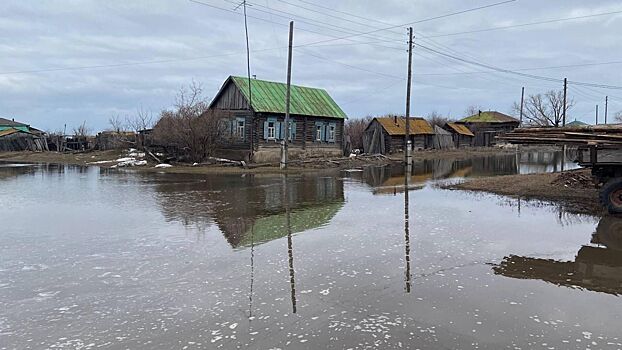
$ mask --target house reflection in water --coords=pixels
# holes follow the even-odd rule
[[[217,226],[232,247],[236,249],[288,236],[288,231],[294,234],[326,225],[342,207],[345,201],[344,194],[343,181],[334,177],[323,177],[315,175],[288,176],[283,183],[280,177],[256,175],[236,176],[210,176],[197,182],[196,178],[183,176],[171,182],[158,184],[158,194],[163,211],[168,220],[177,220],[187,225],[205,227],[213,224]]]
[[[408,186],[410,190],[422,188],[428,181],[455,178],[478,177],[501,175],[512,175],[522,173],[528,173],[558,171],[562,169],[563,159],[561,152],[527,152],[518,154],[506,154],[477,157],[465,159],[430,159],[414,161]],[[392,165],[379,167],[368,167],[361,173],[362,181],[373,187],[373,194],[396,194],[404,191],[404,177],[405,171],[403,165],[397,163]],[[565,165],[566,169],[576,165],[568,163]],[[353,173],[349,176],[356,177],[358,173]]]
[[[521,279],[538,279],[561,286],[584,289],[599,292],[616,295],[622,294],[622,219],[613,217],[604,217],[600,221],[596,231],[592,237],[591,243],[597,246],[584,246],[580,248],[574,261],[565,262],[546,259],[519,256],[513,255],[505,257],[501,263],[493,267],[494,274]]]

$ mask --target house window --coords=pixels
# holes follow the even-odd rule
[[[322,142],[322,125],[316,125],[316,141]]]
[[[267,132],[267,138],[270,139],[276,139],[275,124],[277,123],[273,121],[269,121],[268,123]]]
[[[236,123],[236,134],[239,138],[244,139],[245,131],[245,122],[244,120],[240,120],[238,119]]]
[[[335,142],[335,134],[336,126],[335,124],[331,124],[329,125],[328,136],[328,141],[331,142]]]

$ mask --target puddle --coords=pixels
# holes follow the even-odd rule
[[[573,215],[556,206],[532,202],[524,203],[498,196],[441,190],[425,184],[447,176],[447,171],[414,172],[412,178],[392,169],[336,173],[332,176],[308,174],[294,176],[145,174],[68,166],[36,166],[28,169],[0,168],[0,216],[4,221],[0,237],[0,348],[37,349],[41,348],[222,349],[258,349],[519,348],[619,348],[620,276],[622,240],[620,219]],[[459,173],[459,177],[483,175],[486,162],[470,161],[470,174]],[[510,163],[507,169],[524,170],[524,163]]]

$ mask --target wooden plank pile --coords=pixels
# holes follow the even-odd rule
[[[576,146],[587,145],[622,145],[622,124],[616,124],[614,125],[603,125],[579,127],[570,127],[556,128],[552,127],[546,128],[518,128],[509,133],[497,137],[497,140],[515,144],[540,144],[563,145],[572,145]]]

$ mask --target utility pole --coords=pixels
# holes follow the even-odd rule
[[[287,78],[286,101],[285,100],[286,105],[284,125],[285,130],[284,133],[284,139],[282,140],[280,169],[287,169],[288,161],[288,145],[290,130],[290,102],[291,80],[292,55],[293,47],[293,32],[294,22],[290,20],[289,29],[289,36],[288,57]]]
[[[598,125],[598,114],[599,106],[597,103],[596,107],[595,112],[596,125]]]
[[[564,78],[563,98],[563,112],[562,125],[564,128],[566,124],[566,120],[567,100],[567,78]]]
[[[605,96],[605,124],[607,124],[607,106],[608,108],[607,104],[609,103],[609,96]]]
[[[521,97],[520,110],[520,121],[519,125],[522,126],[523,118],[523,113],[524,99],[524,95],[525,89],[526,88],[522,87]]]
[[[409,172],[411,171],[412,159],[411,151],[410,128],[410,106],[411,92],[412,70],[412,60],[413,38],[413,29],[411,26],[409,29],[408,56],[408,63],[407,86],[406,98],[405,135],[405,163]]]
[[[246,0],[243,0],[242,3],[237,6],[235,10],[236,10],[241,6],[243,6],[244,22],[246,45],[247,73],[249,96],[249,107],[251,114],[251,126],[249,135],[250,137],[250,157],[252,161],[254,153],[254,149],[255,117],[252,102],[251,74],[250,55],[249,39],[247,17],[247,4]]]

